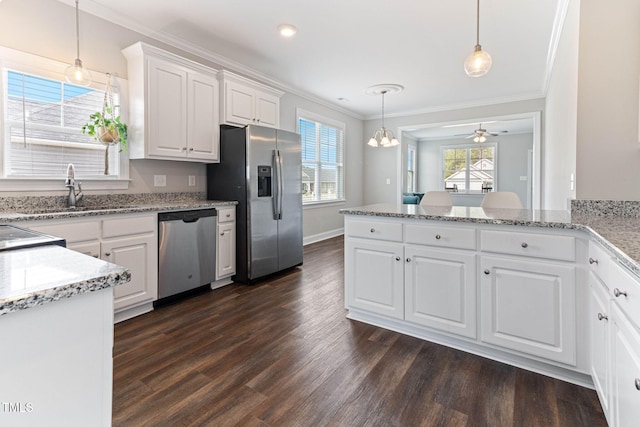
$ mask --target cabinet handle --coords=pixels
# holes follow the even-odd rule
[[[225,232],[221,232],[220,235],[223,236],[224,236]]]
[[[434,237],[438,240],[442,239],[440,238],[442,237],[438,234]]]
[[[95,257],[93,258],[99,258],[99,255],[95,254],[91,256]]]
[[[529,245],[525,242],[524,241],[521,245],[522,248],[527,248],[528,246]]]
[[[594,259],[590,257],[588,261],[589,261],[589,264],[598,264],[598,260],[596,259]]]
[[[371,233],[374,233],[375,231],[374,227],[373,229],[372,227],[370,230]]]
[[[228,214],[226,214],[226,217],[229,218],[231,216],[228,212]]]
[[[640,378],[635,378],[634,382],[635,384],[636,389],[639,390],[640,390]]]
[[[110,257],[111,255],[111,253],[110,252],[106,252],[105,255],[105,257]]]
[[[395,260],[398,261],[402,260],[401,259],[401,258],[402,257],[396,256]]]
[[[407,263],[411,262],[411,258],[406,258],[406,262],[409,262]]]
[[[620,291],[617,287],[616,289],[615,287],[614,292],[615,297],[621,297],[619,296],[624,295],[626,297],[628,296],[627,291]]]
[[[601,314],[603,313],[598,313],[597,317],[600,321],[604,320],[608,320],[608,316],[606,315]]]
[[[490,274],[490,270],[489,269],[485,269],[484,272],[485,275],[489,275]]]

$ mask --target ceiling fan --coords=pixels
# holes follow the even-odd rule
[[[482,128],[482,123],[479,123],[478,128],[474,130],[471,135],[465,134],[459,134],[455,136],[463,136],[467,135],[465,139],[472,138],[474,142],[480,143],[485,142],[488,136],[498,136],[502,134],[509,132],[506,130],[495,132],[490,132]]]

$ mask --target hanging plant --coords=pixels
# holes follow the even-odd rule
[[[109,175],[109,147],[116,144],[120,144],[120,152],[127,150],[127,141],[128,133],[126,123],[122,122],[120,116],[115,114],[115,109],[119,106],[115,106],[113,102],[113,96],[111,82],[111,75],[107,73],[107,80],[102,111],[95,112],[89,116],[90,121],[82,126],[82,132],[94,137],[95,140],[106,145],[105,154],[105,175]]]

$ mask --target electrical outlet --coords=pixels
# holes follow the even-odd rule
[[[166,187],[166,175],[154,175],[154,186],[157,187]]]
[[[196,181],[195,176],[189,176],[188,179],[188,186],[194,186],[196,185]]]
[[[389,185],[390,185],[391,181],[390,178],[387,178],[386,180],[386,184]]]
[[[520,181],[527,181],[528,179],[528,177],[526,176],[520,176]]]

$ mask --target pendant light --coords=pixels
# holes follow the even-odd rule
[[[80,58],[79,23],[79,0],[75,0],[76,14],[76,39],[77,55],[74,64],[69,66],[65,71],[66,80],[70,83],[82,86],[88,86],[91,84],[92,80],[90,72],[84,67]]]
[[[382,95],[382,115],[381,128],[377,130],[368,142],[368,145],[372,147],[393,147],[399,145],[399,142],[391,130],[386,129],[384,126],[384,96],[388,93],[396,93],[402,91],[404,88],[400,85],[392,84],[394,85],[376,85],[370,87],[364,92],[371,95]]]
[[[479,18],[480,8],[480,0],[477,0],[477,24],[476,43],[474,52],[467,57],[464,64],[464,68],[467,75],[471,77],[479,77],[485,75],[489,70],[491,68],[492,62],[491,56],[485,51],[483,51],[479,42],[479,28],[480,22]]]

